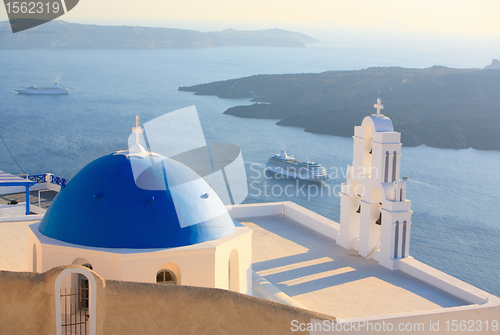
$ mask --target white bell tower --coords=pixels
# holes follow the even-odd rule
[[[408,257],[410,239],[411,215],[411,202],[406,199],[406,182],[400,179],[400,168],[401,148],[400,133],[394,131],[392,121],[379,112],[384,108],[379,97],[374,107],[378,109],[376,114],[365,117],[361,126],[356,126],[354,130],[353,159],[353,166],[347,165],[347,182],[342,184],[340,193],[341,201],[340,231],[337,243],[344,248],[356,250],[361,256],[375,260],[385,267],[393,270],[395,260]]]

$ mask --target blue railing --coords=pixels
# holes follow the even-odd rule
[[[63,188],[65,187],[69,180],[69,179],[64,178],[53,175],[51,175],[51,183],[59,185]]]
[[[28,175],[28,179],[36,182],[37,183],[41,183],[46,182],[46,175],[44,174],[40,174],[42,175]]]
[[[42,174],[38,175],[18,175],[23,178],[28,178],[28,179],[36,182],[37,183],[41,183],[48,182],[46,174]],[[69,180],[70,179],[68,179],[53,175],[50,175],[50,183],[54,184],[59,185],[63,188],[65,187]]]

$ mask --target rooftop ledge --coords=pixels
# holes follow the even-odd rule
[[[283,215],[310,229],[311,229],[322,235],[335,241],[336,241],[340,230],[340,225],[336,222],[316,213],[290,201],[283,202],[261,203],[240,205],[232,208],[226,205],[233,220],[238,220],[243,218],[262,217],[278,215]]]

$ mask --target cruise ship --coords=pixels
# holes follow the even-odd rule
[[[54,95],[69,94],[70,90],[67,88],[61,87],[56,84],[58,83],[55,83],[55,84],[49,87],[37,87],[36,85],[30,86],[28,86],[24,89],[18,90],[14,90],[19,94],[29,94],[50,95]]]
[[[281,153],[271,156],[266,163],[266,170],[285,175],[290,177],[309,181],[320,182],[324,182],[328,177],[324,168],[319,163],[311,162],[306,158],[306,162],[299,161],[292,156],[288,156],[285,151],[281,151]]]

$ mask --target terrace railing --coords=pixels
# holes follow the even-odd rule
[[[28,179],[36,182],[37,183],[41,183],[46,182],[46,174],[42,174],[38,175],[28,175]]]
[[[28,179],[36,182],[37,183],[43,183],[48,182],[57,185],[61,186],[61,189],[65,187],[69,181],[69,179],[61,177],[48,173],[49,174],[28,175],[18,175],[23,178],[28,178]]]
[[[68,179],[53,175],[51,175],[51,183],[59,185],[63,188],[65,187],[69,180],[70,179]]]

